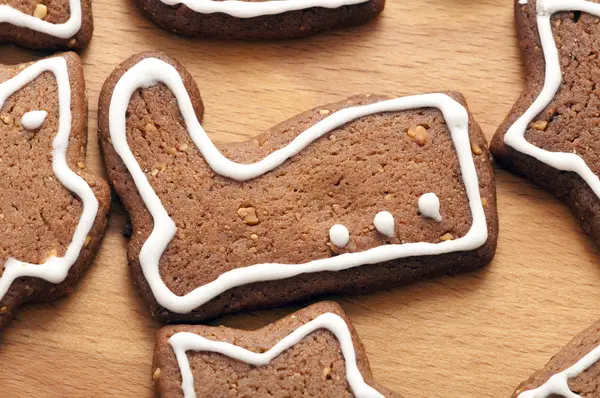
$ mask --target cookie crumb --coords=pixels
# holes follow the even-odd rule
[[[151,172],[152,176],[157,176],[158,172],[159,172],[158,169],[155,169]]]
[[[243,207],[238,209],[237,213],[239,217],[243,220],[246,225],[250,225],[251,226],[256,225],[260,222],[259,221],[257,217],[255,208],[251,207]]]
[[[0,121],[1,119],[3,123],[7,125],[11,124],[12,120],[12,118],[11,117],[7,115],[4,115],[0,117]]]
[[[77,163],[78,168],[83,169],[87,168],[86,167],[85,163],[84,163],[80,161],[78,162]]]
[[[42,4],[37,4],[34,11],[33,16],[37,18],[42,20],[45,19],[48,13],[48,10],[46,5]]]
[[[3,314],[7,312],[8,311],[6,306],[4,306],[0,308],[0,314]]]
[[[320,111],[319,109],[319,113],[322,117],[323,116],[330,114],[330,111],[326,109],[321,109]]]
[[[153,375],[152,377],[155,382],[159,380],[161,374],[161,370],[160,367],[157,367],[153,373]]]
[[[331,378],[332,369],[331,366],[328,366],[323,369],[323,375],[326,380],[332,379]]]
[[[539,120],[533,123],[533,128],[539,131],[545,131],[548,125],[548,121],[544,120]]]
[[[473,154],[477,156],[481,155],[483,152],[480,146],[474,143],[471,143],[471,149]]]
[[[453,240],[454,238],[452,234],[448,232],[446,233],[440,237],[441,242],[442,241],[446,241]]]
[[[68,47],[71,48],[75,47],[77,43],[77,40],[74,38],[72,38],[67,44]]]
[[[221,253],[225,253],[226,249],[226,248],[222,246],[218,248],[218,252]]]
[[[407,134],[410,138],[414,139],[416,143],[420,146],[424,146],[427,141],[427,132],[426,128],[421,125],[419,125],[414,128],[410,128],[407,132]]]
[[[250,238],[253,240],[258,240],[258,238],[259,238],[257,234],[251,234]]]
[[[300,221],[302,217],[301,213],[297,212],[295,214],[295,219],[298,221]]]
[[[188,145],[186,144],[181,144],[183,145],[179,145],[177,148],[179,151],[184,152],[188,149]]]

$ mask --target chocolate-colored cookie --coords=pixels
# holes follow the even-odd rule
[[[497,132],[491,144],[491,151],[503,167],[528,178],[550,191],[569,205],[587,233],[600,243],[600,164],[597,160],[600,150],[599,108],[600,104],[600,60],[597,53],[600,39],[600,3],[588,1],[529,0],[528,2],[515,1],[516,22],[527,73],[527,88]]]
[[[80,49],[86,46],[92,37],[93,27],[91,0],[55,0],[49,1],[27,0],[0,0],[0,43],[7,42],[34,49]]]
[[[288,39],[308,36],[322,31],[365,23],[374,18],[384,9],[385,0],[243,0],[236,1],[204,0],[137,0],[140,10],[157,25],[178,34],[193,36],[233,39]]]
[[[20,305],[32,301],[48,301],[66,294],[87,268],[98,249],[103,235],[110,201],[110,192],[107,182],[89,172],[84,162],[87,139],[87,103],[82,63],[75,53],[66,53],[33,63],[13,66],[0,66],[0,193],[0,260],[3,265],[0,269],[0,328],[7,325]]]
[[[238,397],[262,396],[301,397],[398,397],[400,396],[380,386],[374,381],[364,349],[351,323],[338,304],[331,302],[322,302],[303,309],[261,329],[250,331],[218,327],[184,325],[163,327],[157,334],[153,371],[156,395],[164,398],[187,397],[213,397],[217,396]]]
[[[600,396],[600,321],[581,333],[571,341],[540,370],[535,373],[526,381],[521,384],[513,394],[513,398],[548,398],[563,397],[572,398],[576,397],[589,398],[596,398]]]
[[[200,320],[243,309],[272,306],[330,292],[362,292],[417,281],[427,277],[470,270],[488,263],[494,254],[497,238],[497,215],[493,172],[484,137],[468,112],[460,94],[432,94],[392,99],[386,97],[365,95],[305,112],[244,143],[214,145],[199,123],[203,110],[199,92],[190,74],[176,61],[161,53],[143,53],[130,58],[113,72],[102,89],[99,106],[99,132],[108,176],[130,215],[133,235],[128,245],[128,258],[135,281],[156,317],[169,322]]]

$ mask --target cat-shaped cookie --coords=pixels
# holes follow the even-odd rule
[[[127,254],[137,284],[155,316],[164,321],[199,320],[242,309],[276,305],[330,292],[360,292],[412,282],[431,276],[470,270],[488,263],[494,254],[497,237],[497,220],[494,182],[490,156],[480,129],[468,113],[459,94],[431,94],[400,98],[360,96],[305,112],[242,144],[214,145],[199,123],[203,110],[199,92],[190,75],[174,60],[161,53],[144,53],[131,58],[114,71],[103,87],[99,107],[99,130],[108,176],[130,215],[133,231]]]
[[[104,231],[110,200],[110,192],[107,182],[89,172],[85,164],[85,151],[87,139],[87,103],[81,59],[72,52],[31,63],[13,66],[0,66],[0,182],[0,297],[0,328],[8,324],[21,304],[32,301],[48,301],[66,294],[88,266],[99,247]]]
[[[381,13],[385,6],[385,0],[277,0],[259,1],[237,0],[137,0],[138,6],[145,15],[159,26],[175,33],[191,36],[210,37],[230,39],[287,39],[307,36],[326,30],[366,23]]]
[[[56,0],[46,3],[29,0],[25,1],[15,0],[2,0],[0,4],[0,43],[7,42],[34,49],[81,49],[89,43],[93,32],[93,22],[91,0]]]

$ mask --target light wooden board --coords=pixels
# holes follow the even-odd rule
[[[197,79],[206,107],[205,127],[213,139],[235,141],[246,139],[299,112],[358,93],[403,95],[451,89],[463,92],[478,122],[489,139],[520,93],[524,80],[514,31],[512,0],[390,0],[381,18],[368,25],[297,41],[258,43],[225,42],[176,38],[143,19],[131,0],[94,0],[96,33],[90,46],[83,54],[90,106],[89,163],[101,174],[96,135],[97,100],[102,83],[115,66],[135,52],[163,49],[179,59]],[[516,385],[544,363],[573,336],[600,316],[600,261],[597,248],[582,231],[566,207],[545,192],[522,179],[498,169],[497,178],[501,233],[494,263],[477,273],[440,279],[360,297],[335,297],[350,315],[366,347],[377,380],[407,397],[508,397]],[[29,306],[0,337],[0,397],[146,397],[153,393],[150,375],[154,334],[159,325],[152,320],[129,279],[125,256],[125,240],[120,233],[126,219],[122,207],[115,201],[110,217],[109,228],[97,259],[71,296],[50,305]],[[228,317],[218,322],[245,328],[256,328],[297,308],[289,307]],[[0,49],[0,63],[13,63],[35,59],[41,55],[3,45]]]

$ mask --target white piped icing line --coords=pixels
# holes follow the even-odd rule
[[[71,104],[71,90],[67,62],[63,57],[55,57],[36,62],[11,79],[0,84],[0,110],[11,95],[21,89],[43,73],[47,71],[54,74],[58,90],[59,113],[58,130],[52,142],[52,168],[58,180],[65,188],[74,193],[81,199],[83,206],[83,211],[70,243],[64,256],[60,257],[52,256],[41,264],[26,263],[10,257],[4,264],[4,272],[0,277],[0,300],[4,297],[14,280],[21,277],[36,277],[55,284],[62,282],[77,259],[95,220],[98,209],[98,202],[91,188],[82,178],[69,168],[66,158],[72,121]]]
[[[63,39],[67,39],[76,35],[80,30],[82,22],[81,0],[69,0],[69,10],[70,16],[66,23],[56,24],[48,22],[31,15],[23,13],[23,12],[5,4],[0,5],[0,23],[7,23],[16,26],[29,29],[55,37]]]
[[[384,397],[378,391],[366,384],[357,366],[356,355],[351,335],[347,325],[341,317],[332,313],[325,313],[298,328],[281,340],[269,350],[263,353],[256,353],[226,342],[210,340],[196,334],[187,332],[175,333],[168,341],[176,355],[182,378],[182,388],[185,398],[195,398],[194,378],[186,352],[189,351],[218,353],[254,366],[263,366],[267,365],[284,351],[297,344],[304,338],[318,329],[327,329],[338,339],[345,362],[346,377],[353,394],[358,398],[377,398]]]
[[[419,212],[424,216],[435,220],[441,223],[442,217],[440,211],[440,202],[438,197],[433,193],[426,193],[421,196],[418,200],[418,204]]]
[[[330,228],[329,235],[331,243],[338,247],[342,248],[346,246],[349,242],[349,238],[350,238],[348,229],[343,225],[339,224],[335,224]]]
[[[520,152],[533,157],[539,161],[560,170],[575,172],[586,182],[598,197],[600,197],[600,179],[592,171],[581,157],[575,153],[557,152],[547,151],[528,142],[525,138],[527,127],[550,103],[560,88],[562,81],[562,76],[559,53],[552,33],[551,16],[557,12],[566,11],[579,11],[600,16],[600,4],[582,0],[537,0],[537,24],[545,61],[545,79],[542,91],[533,103],[521,117],[509,128],[504,137],[505,144]]]
[[[139,260],[144,275],[158,303],[162,306],[176,313],[188,313],[229,289],[254,282],[278,280],[306,273],[343,270],[359,266],[384,262],[404,257],[434,255],[458,251],[469,251],[480,247],[487,241],[488,233],[485,215],[481,200],[477,174],[471,152],[468,130],[468,115],[466,109],[459,103],[445,94],[426,94],[392,99],[365,105],[347,108],[337,111],[300,134],[286,146],[273,152],[258,162],[250,164],[239,164],[223,156],[205,132],[196,117],[193,106],[180,76],[174,66],[155,58],[146,58],[125,72],[114,88],[111,99],[109,113],[109,129],[113,147],[127,168],[154,222],[153,230],[140,251]],[[260,176],[278,167],[291,157],[295,156],[320,137],[354,120],[373,114],[423,108],[438,108],[442,112],[451,134],[457,154],[473,222],[466,235],[458,239],[435,243],[422,242],[382,245],[365,251],[318,259],[301,264],[283,264],[271,263],[255,264],[223,273],[215,280],[199,287],[182,296],[175,295],[164,283],[158,270],[161,256],[175,235],[176,225],[168,214],[128,145],[126,134],[126,113],[132,94],[140,88],[146,88],[160,83],[166,85],[176,97],[188,133],[211,169],[222,176],[239,181],[246,181]]]
[[[600,17],[600,4],[582,0],[537,0],[536,9],[536,20],[542,48],[545,60],[545,79],[542,91],[533,103],[527,110],[509,129],[505,135],[504,142],[518,151],[528,155],[559,170],[575,172],[586,182],[598,197],[600,197],[600,179],[592,171],[582,158],[575,153],[553,152],[537,147],[526,141],[524,136],[528,125],[548,106],[558,91],[562,83],[562,74],[558,49],[554,40],[551,22],[552,15],[558,12],[569,11],[580,11]],[[573,393],[568,386],[568,379],[577,376],[600,359],[600,347],[597,347],[569,369],[554,375],[543,385],[539,388],[521,393],[518,398],[539,398],[548,397],[554,393],[563,395],[568,398],[580,398],[578,394]]]
[[[386,211],[382,211],[377,213],[373,221],[375,227],[378,232],[386,236],[391,238],[395,236],[395,223],[394,218],[392,214]]]
[[[24,114],[21,120],[21,124],[25,129],[30,130],[35,130],[40,128],[48,115],[47,111],[41,110],[37,110],[35,111],[31,111]]]
[[[520,393],[518,398],[546,398],[554,394],[562,396],[566,398],[581,398],[580,395],[572,392],[568,384],[568,380],[579,375],[600,360],[600,346],[598,346],[572,366],[565,370],[550,377],[544,384],[537,388]]]
[[[343,6],[353,5],[367,2],[371,0],[272,0],[257,2],[253,2],[237,0],[226,0],[222,1],[208,0],[159,0],[163,3],[172,6],[182,4],[194,11],[201,14],[223,13],[238,18],[250,18],[267,15],[281,14],[285,12],[309,9],[314,7],[331,8],[338,8]]]

